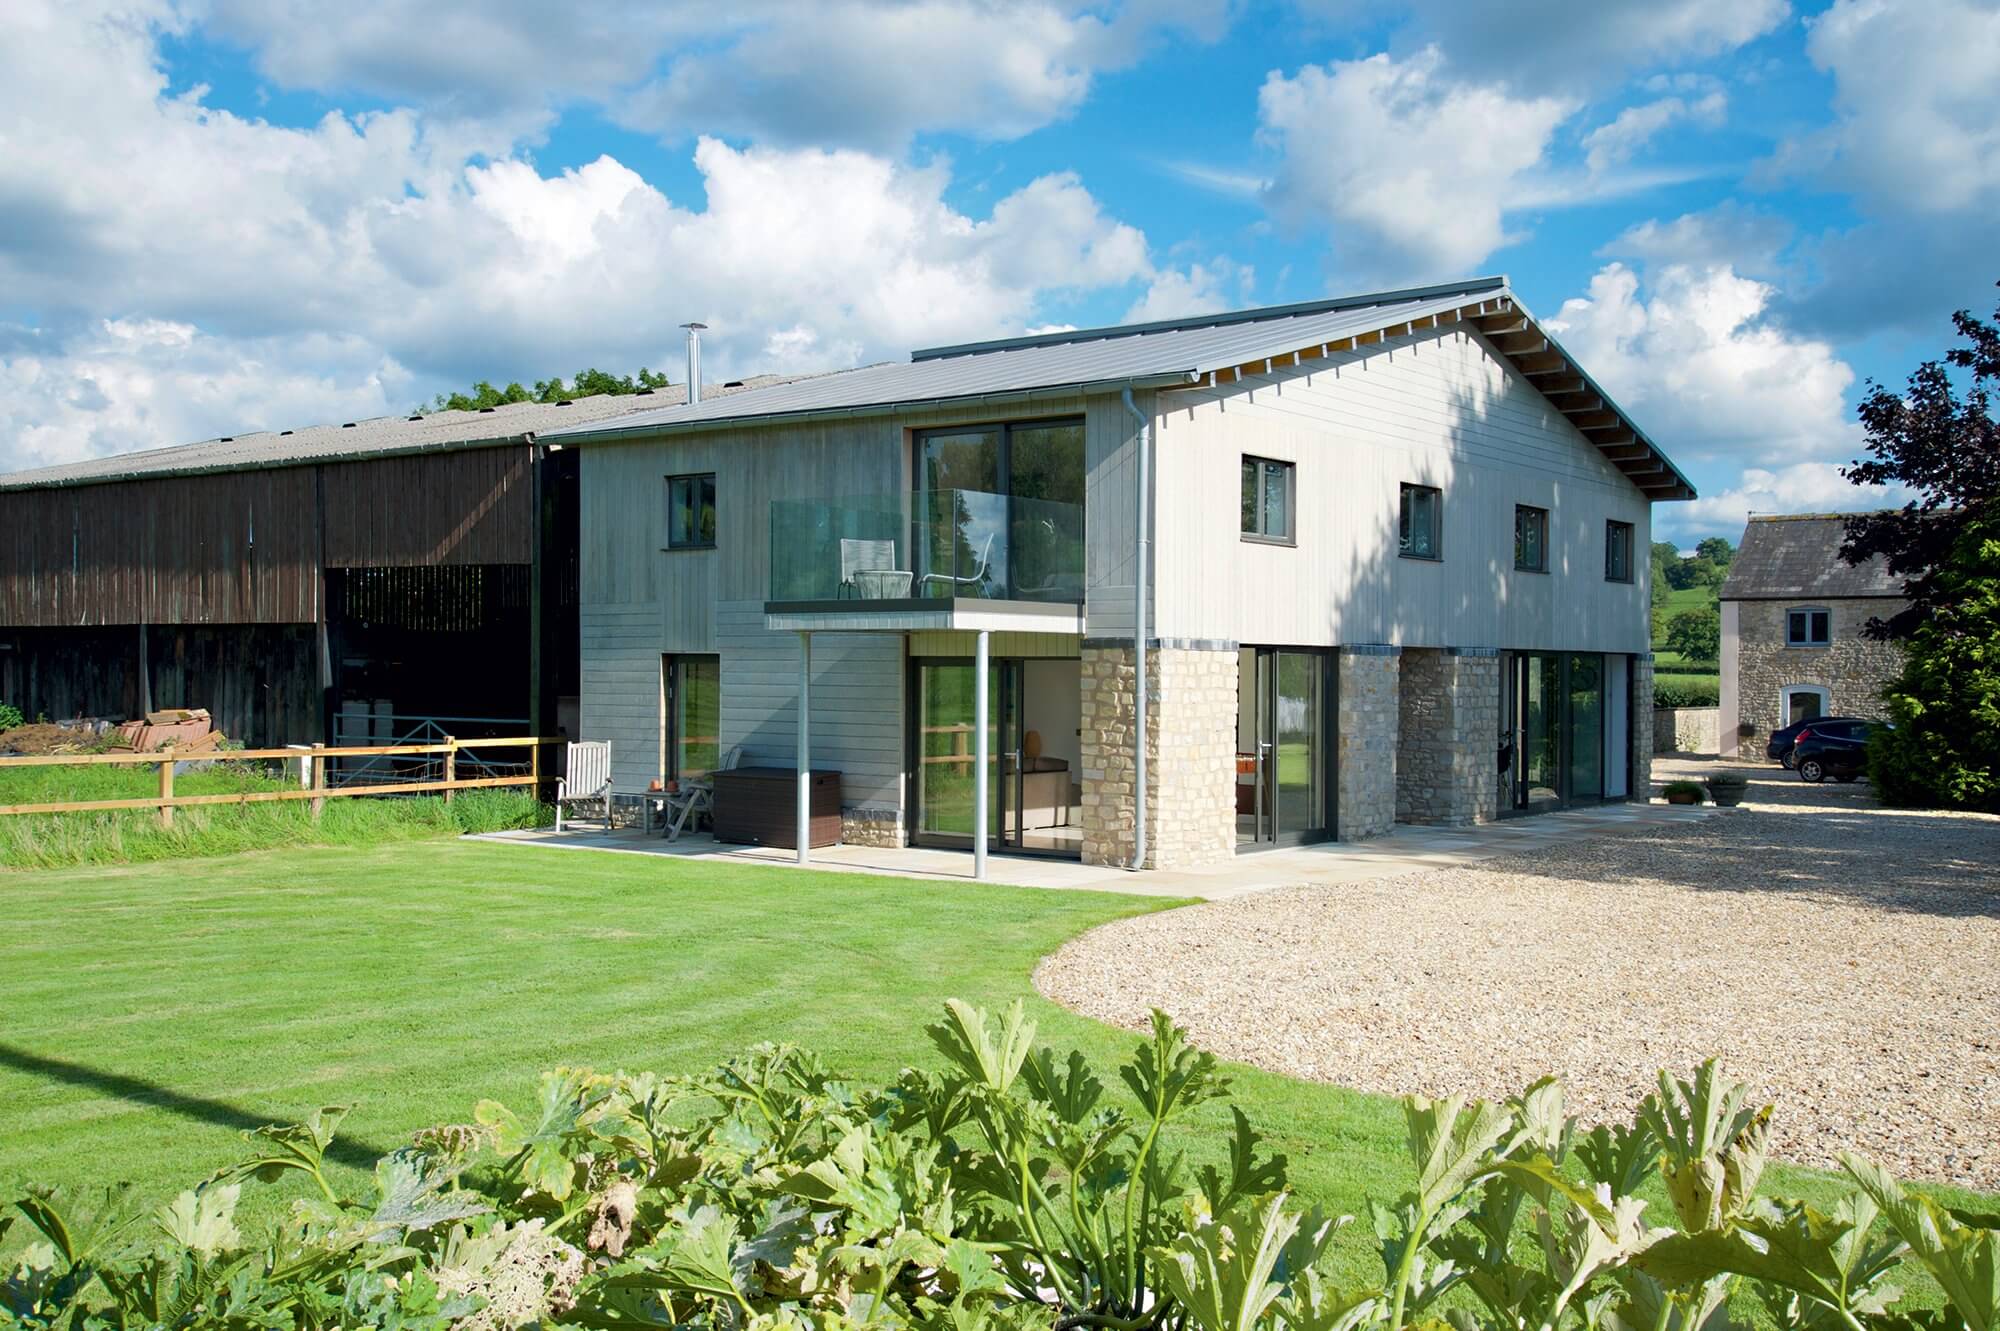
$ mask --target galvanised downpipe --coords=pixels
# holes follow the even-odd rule
[[[1134,587],[1135,694],[1134,789],[1135,815],[1134,855],[1130,868],[1134,872],[1144,869],[1147,850],[1146,818],[1148,794],[1146,743],[1148,715],[1147,664],[1147,586],[1149,571],[1149,473],[1150,417],[1136,408],[1131,387],[1127,385],[1120,396],[1126,409],[1138,423]]]

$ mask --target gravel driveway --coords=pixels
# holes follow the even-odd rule
[[[1284,889],[1114,923],[1077,939],[1043,962],[1035,978],[1044,994],[1082,1013],[1137,1030],[1156,1005],[1189,1027],[1197,1043],[1222,1055],[1292,1075],[1385,1093],[1508,1095],[1548,1072],[1562,1077],[1584,1118],[1627,1114],[1663,1066],[1685,1074],[1710,1053],[1778,1104],[1773,1149],[1792,1161],[1827,1165],[1837,1150],[1855,1147],[1904,1174],[2000,1191],[2000,817],[1906,813],[1874,807],[1865,785],[1806,786],[1790,773],[1760,768],[1740,810],[1478,864],[1339,886]],[[1702,765],[1660,761],[1659,780]]]

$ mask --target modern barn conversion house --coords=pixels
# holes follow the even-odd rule
[[[31,716],[128,718],[156,708],[207,707],[225,735],[258,746],[320,742],[368,743],[410,733],[555,733],[561,698],[575,696],[575,458],[536,443],[536,432],[557,424],[604,419],[651,405],[658,398],[603,395],[559,404],[523,404],[246,434],[0,476],[0,696]]]
[[[1398,821],[1462,825],[1514,813],[1647,796],[1651,675],[1645,566],[1651,502],[1692,498],[1688,481],[1520,305],[1502,277],[1448,286],[919,351],[910,359],[547,433],[580,453],[581,733],[610,741],[619,786],[696,776],[736,749],[743,765],[796,771],[799,845],[807,845],[808,770],[838,774],[844,840],[942,845],[1065,856],[1105,865],[1185,866],[1264,846],[1381,834]]]

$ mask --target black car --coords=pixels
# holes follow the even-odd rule
[[[1773,731],[1767,744],[1767,757],[1787,768],[1793,767],[1793,750],[1800,731],[1811,729],[1816,733],[1829,733],[1845,737],[1854,734],[1864,734],[1859,728],[1873,724],[1864,718],[1848,717],[1817,717],[1807,720],[1796,722]]]
[[[1867,742],[1877,723],[1842,721],[1824,724],[1812,723],[1801,728],[1791,752],[1792,766],[1804,781],[1817,783],[1830,776],[1842,782],[1852,782],[1865,773]]]

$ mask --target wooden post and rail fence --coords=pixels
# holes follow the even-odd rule
[[[543,783],[541,752],[545,745],[565,743],[561,738],[503,738],[448,739],[439,743],[341,747],[322,746],[230,751],[215,750],[0,757],[0,769],[11,767],[156,764],[158,768],[158,796],[84,801],[63,801],[0,805],[0,816],[149,809],[156,810],[162,826],[172,827],[176,808],[308,800],[316,822],[328,799],[441,792],[448,803],[459,790],[525,786],[537,791]],[[251,760],[301,761],[307,765],[305,778],[297,789],[186,795],[174,794],[175,765],[184,762],[234,762]],[[339,758],[378,758],[440,756],[445,779],[333,787],[328,781],[328,760]],[[527,747],[529,772],[515,775],[460,778],[456,775],[460,751]]]

